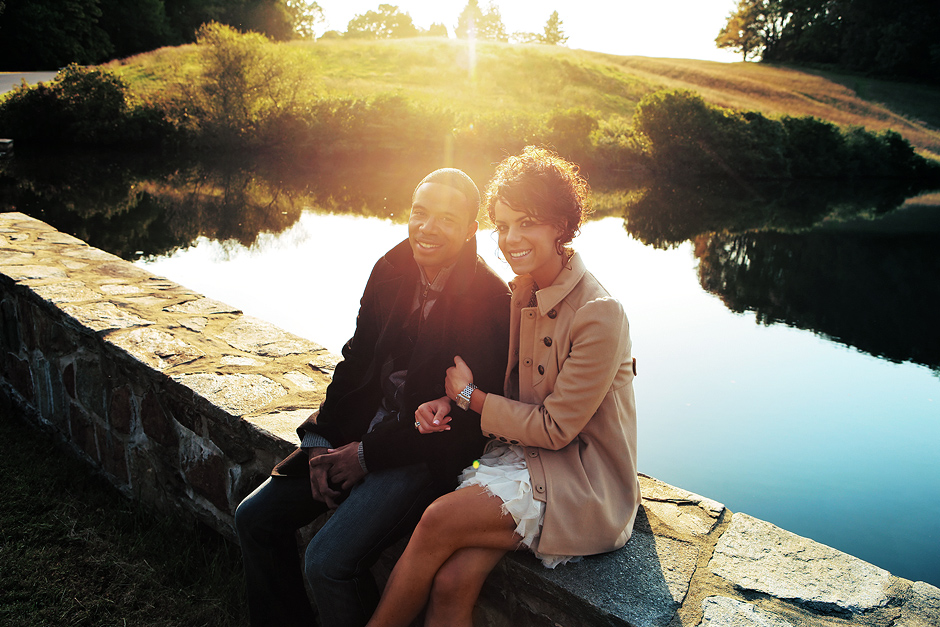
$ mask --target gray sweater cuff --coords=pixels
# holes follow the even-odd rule
[[[367,474],[369,472],[364,458],[363,445],[360,441],[358,448],[358,460],[363,471]]]
[[[332,448],[331,443],[321,435],[309,431],[305,431],[300,447],[303,448]]]

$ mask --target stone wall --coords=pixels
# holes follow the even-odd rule
[[[233,509],[295,445],[294,428],[319,404],[337,358],[319,346],[143,270],[20,213],[0,214],[0,405],[51,431],[126,494],[160,509],[194,515],[233,540]],[[490,577],[479,606],[479,625],[626,625],[645,626],[744,625],[782,626],[791,625],[940,625],[940,590],[922,582],[910,582],[857,559],[649,477],[642,477],[643,502],[634,536],[624,549],[549,571],[525,554],[510,555]],[[392,549],[377,569],[386,573],[396,554]]]

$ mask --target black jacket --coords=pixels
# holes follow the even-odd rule
[[[323,435],[335,448],[357,440],[362,442],[364,459],[370,472],[425,461],[433,471],[454,477],[481,454],[486,441],[480,430],[480,415],[452,407],[451,431],[422,435],[414,428],[414,412],[421,403],[443,396],[446,369],[453,365],[454,355],[460,355],[474,372],[474,382],[483,389],[501,390],[507,359],[510,291],[505,283],[476,254],[476,238],[472,238],[461,251],[453,271],[427,319],[422,322],[407,370],[402,411],[398,420],[388,420],[367,434],[368,427],[382,400],[381,364],[411,312],[420,273],[407,240],[394,247],[376,263],[361,299],[355,334],[342,350],[344,359],[338,364],[321,407],[297,429],[301,437],[306,430]],[[296,451],[276,468],[274,474],[307,474],[306,456]]]

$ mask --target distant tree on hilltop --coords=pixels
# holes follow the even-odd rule
[[[562,27],[563,23],[559,15],[557,10],[550,15],[544,28],[544,33],[541,38],[541,42],[550,45],[563,45],[568,41],[568,36],[564,34]]]
[[[409,14],[401,12],[397,6],[388,4],[380,4],[377,11],[370,10],[363,14],[358,14],[348,23],[346,36],[357,38],[380,39],[413,37],[419,34]]]
[[[507,42],[509,37],[497,6],[491,2],[485,14],[480,7],[478,0],[469,0],[459,16],[455,32],[456,36],[461,39],[468,39],[472,37],[476,39]]]

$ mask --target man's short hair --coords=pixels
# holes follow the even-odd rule
[[[461,170],[454,168],[441,168],[430,173],[417,185],[413,193],[413,202],[419,188],[426,183],[435,183],[445,185],[458,191],[464,195],[468,204],[468,209],[472,212],[468,223],[477,219],[480,210],[481,196],[477,186],[469,176]]]

